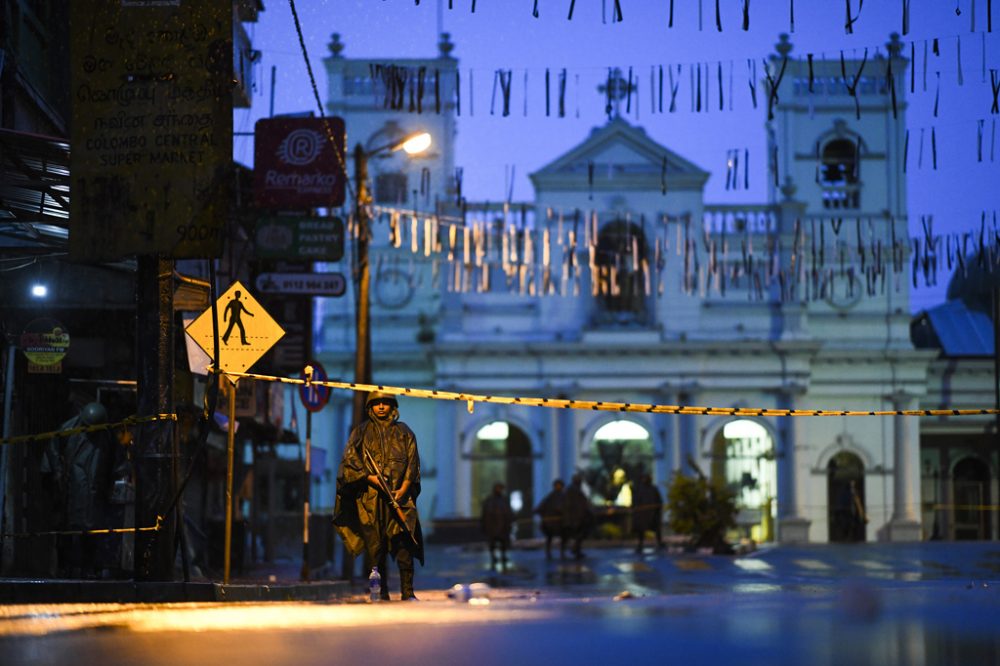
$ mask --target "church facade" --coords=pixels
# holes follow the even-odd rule
[[[703,199],[709,173],[646,135],[642,128],[616,116],[530,176],[536,193],[532,202],[487,205],[463,202],[454,157],[460,72],[445,34],[437,58],[391,61],[348,59],[336,35],[325,63],[329,82],[328,112],[345,118],[349,144],[372,148],[416,131],[431,131],[436,144],[429,155],[413,159],[392,155],[369,164],[373,188],[371,324],[374,380],[377,384],[493,395],[746,410],[737,414],[583,410],[401,398],[401,416],[419,436],[424,478],[420,507],[426,523],[441,533],[477,525],[480,503],[497,480],[506,484],[519,520],[518,535],[531,535],[531,511],[555,480],[582,474],[595,506],[603,507],[612,534],[628,501],[627,482],[647,472],[662,491],[673,474],[704,474],[724,481],[737,493],[739,533],[759,541],[843,541],[997,537],[996,512],[966,511],[955,506],[988,505],[997,498],[997,452],[990,444],[992,417],[768,415],[767,410],[887,411],[992,406],[992,362],[983,358],[948,358],[938,349],[915,348],[910,337],[910,252],[904,159],[906,63],[895,43],[849,88],[837,62],[806,63],[783,37],[770,61],[775,89],[766,88],[770,191],[767,202],[753,205],[712,204]],[[319,301],[315,353],[331,377],[352,378],[356,301],[349,297]],[[335,469],[351,419],[351,395],[338,395],[314,420],[314,445],[325,446]],[[741,178],[739,166],[724,177]]]

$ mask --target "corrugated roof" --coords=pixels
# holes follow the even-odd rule
[[[993,323],[988,315],[980,311],[970,310],[961,300],[951,300],[926,311],[931,324],[941,343],[944,355],[953,357],[968,356],[992,356],[994,352],[994,338]]]

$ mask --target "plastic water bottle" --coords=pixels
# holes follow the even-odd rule
[[[370,602],[377,602],[381,600],[381,576],[376,565],[374,566],[368,578],[370,598],[369,599]]]

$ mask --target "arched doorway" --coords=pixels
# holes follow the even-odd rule
[[[494,421],[478,429],[471,451],[472,467],[472,515],[478,517],[481,512],[482,501],[490,494],[495,483],[500,482],[504,484],[517,520],[515,532],[516,538],[529,538],[532,534],[531,512],[533,507],[532,484],[532,454],[530,442],[523,430],[506,421]]]
[[[829,541],[845,543],[864,541],[866,521],[864,471],[863,461],[856,455],[847,451],[841,451],[832,457],[827,466],[828,484],[827,503],[828,507]]]
[[[608,505],[630,506],[629,483],[637,479],[643,472],[653,474],[654,449],[650,433],[642,426],[632,421],[616,420],[601,426],[594,435],[587,457],[586,481],[590,487],[592,500],[596,503]]]
[[[632,508],[632,483],[640,479],[643,474],[654,476],[654,448],[650,432],[641,425],[629,420],[616,420],[605,424],[596,431],[586,454],[585,478],[591,492],[591,502],[604,507],[598,513],[597,534],[613,538],[622,538],[631,531],[630,517]]]
[[[773,441],[768,432],[763,426],[751,420],[742,419],[729,422],[717,433],[712,443],[711,476],[714,480],[722,480],[735,493],[738,511],[736,521],[742,533],[758,542],[772,541],[774,537],[773,527],[777,509],[775,500],[777,480]]]
[[[988,466],[982,461],[973,457],[965,457],[954,466],[952,474],[953,483],[954,525],[954,540],[987,540],[991,538],[991,529],[987,507],[990,503],[990,475]]]

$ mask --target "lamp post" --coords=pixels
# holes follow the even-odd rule
[[[419,132],[407,136],[401,140],[370,150],[366,151],[360,143],[354,148],[354,176],[356,188],[354,207],[357,235],[355,245],[355,259],[354,276],[356,287],[356,345],[354,383],[359,384],[372,384],[371,360],[370,293],[369,243],[367,209],[370,199],[368,188],[368,159],[382,153],[390,153],[401,149],[410,155],[420,154],[429,148],[432,140],[429,133]],[[365,395],[360,391],[355,391],[353,397],[351,430],[357,427],[365,417]]]

